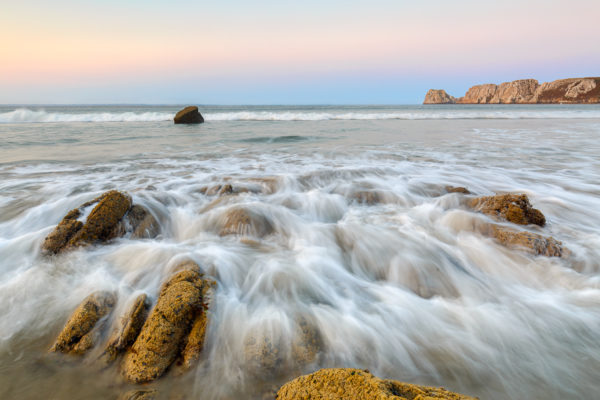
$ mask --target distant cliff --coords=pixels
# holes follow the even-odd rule
[[[541,104],[564,103],[572,104],[587,103],[600,103],[600,77],[591,77],[589,78],[572,78],[558,80],[541,84],[535,79],[526,79],[503,83],[499,85],[493,84],[484,84],[471,87],[463,97],[455,98],[442,90],[432,89],[427,92],[423,104]]]

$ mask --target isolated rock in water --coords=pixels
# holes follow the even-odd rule
[[[140,205],[133,205],[127,213],[117,225],[113,234],[114,237],[124,236],[127,232],[131,232],[131,238],[136,239],[153,238],[157,236],[160,230],[158,221],[156,219],[147,209]]]
[[[194,320],[203,306],[202,301],[202,292],[204,283],[200,269],[197,264],[187,261],[162,287],[156,305],[151,312],[134,344],[126,353],[122,364],[124,377],[133,383],[141,383],[151,381],[161,376],[177,357],[192,327]]]
[[[83,353],[93,346],[95,337],[93,330],[100,319],[110,313],[116,301],[114,293],[103,291],[93,293],[84,299],[72,314],[50,350],[52,352],[57,352],[79,354]]]
[[[460,187],[446,186],[445,189],[447,193],[456,193],[467,194],[471,194],[471,193],[468,189],[464,187]]]
[[[198,106],[188,106],[178,112],[177,113],[174,118],[174,124],[196,124],[203,123],[204,119],[198,110]]]
[[[454,104],[457,100],[452,96],[451,96],[443,90],[439,89],[430,89],[427,93],[424,100],[423,104]]]
[[[219,233],[220,236],[231,235],[249,235],[259,237],[263,237],[274,232],[274,228],[268,218],[254,211],[245,208],[237,207],[228,210],[224,217],[224,222]]]
[[[451,392],[444,389],[409,384],[391,380],[385,380],[375,377],[367,370],[349,369],[322,369],[312,374],[301,376],[287,383],[280,388],[277,394],[276,400],[295,400],[299,399],[326,400],[358,399],[367,400],[472,400],[476,398]]]
[[[109,339],[105,349],[100,359],[107,364],[115,360],[118,355],[129,347],[135,340],[140,332],[143,325],[147,317],[150,304],[146,294],[138,295],[127,311],[118,321]]]
[[[513,223],[522,225],[533,224],[541,226],[545,226],[545,218],[541,211],[532,208],[528,198],[525,194],[518,195],[510,194],[505,194],[486,197],[482,197],[471,200],[470,205],[473,208],[497,219],[504,219]]]
[[[207,327],[209,320],[209,309],[212,307],[210,303],[213,295],[213,289],[216,285],[216,282],[204,278],[202,288],[202,307],[198,309],[184,348],[181,353],[181,364],[184,370],[190,369],[195,366],[203,350]]]
[[[514,231],[498,226],[492,226],[492,236],[505,246],[512,247],[523,248],[533,254],[551,257],[561,257],[568,252],[562,245],[562,243],[551,237],[545,237],[535,233],[520,231]]]
[[[132,390],[125,393],[119,397],[119,400],[155,400],[158,395],[158,391],[153,389],[147,389],[145,390]]]

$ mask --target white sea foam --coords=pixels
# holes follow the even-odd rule
[[[423,109],[410,111],[388,112],[331,112],[287,111],[283,110],[269,111],[203,112],[206,121],[315,121],[338,120],[439,120],[462,119],[579,119],[600,118],[600,110],[596,109],[582,110],[519,110],[515,109],[505,110],[491,110],[482,108],[481,110],[465,110],[455,109],[446,111],[438,109],[432,110]],[[9,112],[0,113],[0,123],[40,123],[73,122],[150,122],[169,121],[173,119],[175,113],[163,112],[103,112],[75,113],[53,112],[20,108]]]

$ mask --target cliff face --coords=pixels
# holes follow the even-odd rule
[[[491,84],[476,85],[470,88],[464,96],[456,99],[448,94],[443,90],[431,90],[427,93],[424,104],[450,104],[454,103],[465,104],[524,104],[569,103],[575,104],[580,103],[600,103],[600,76],[590,78],[575,78],[563,79],[544,83],[540,85],[536,79],[526,79],[503,83],[499,85]]]
[[[453,104],[457,101],[453,96],[448,95],[448,93],[443,90],[430,89],[427,93],[423,104]]]

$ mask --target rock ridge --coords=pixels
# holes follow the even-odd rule
[[[427,92],[423,104],[587,104],[600,103],[600,77],[586,77],[582,78],[573,78],[561,79],[540,84],[536,79],[524,79],[501,83],[500,85],[492,84],[482,84],[471,87],[463,97],[455,98],[441,89],[431,89]]]

